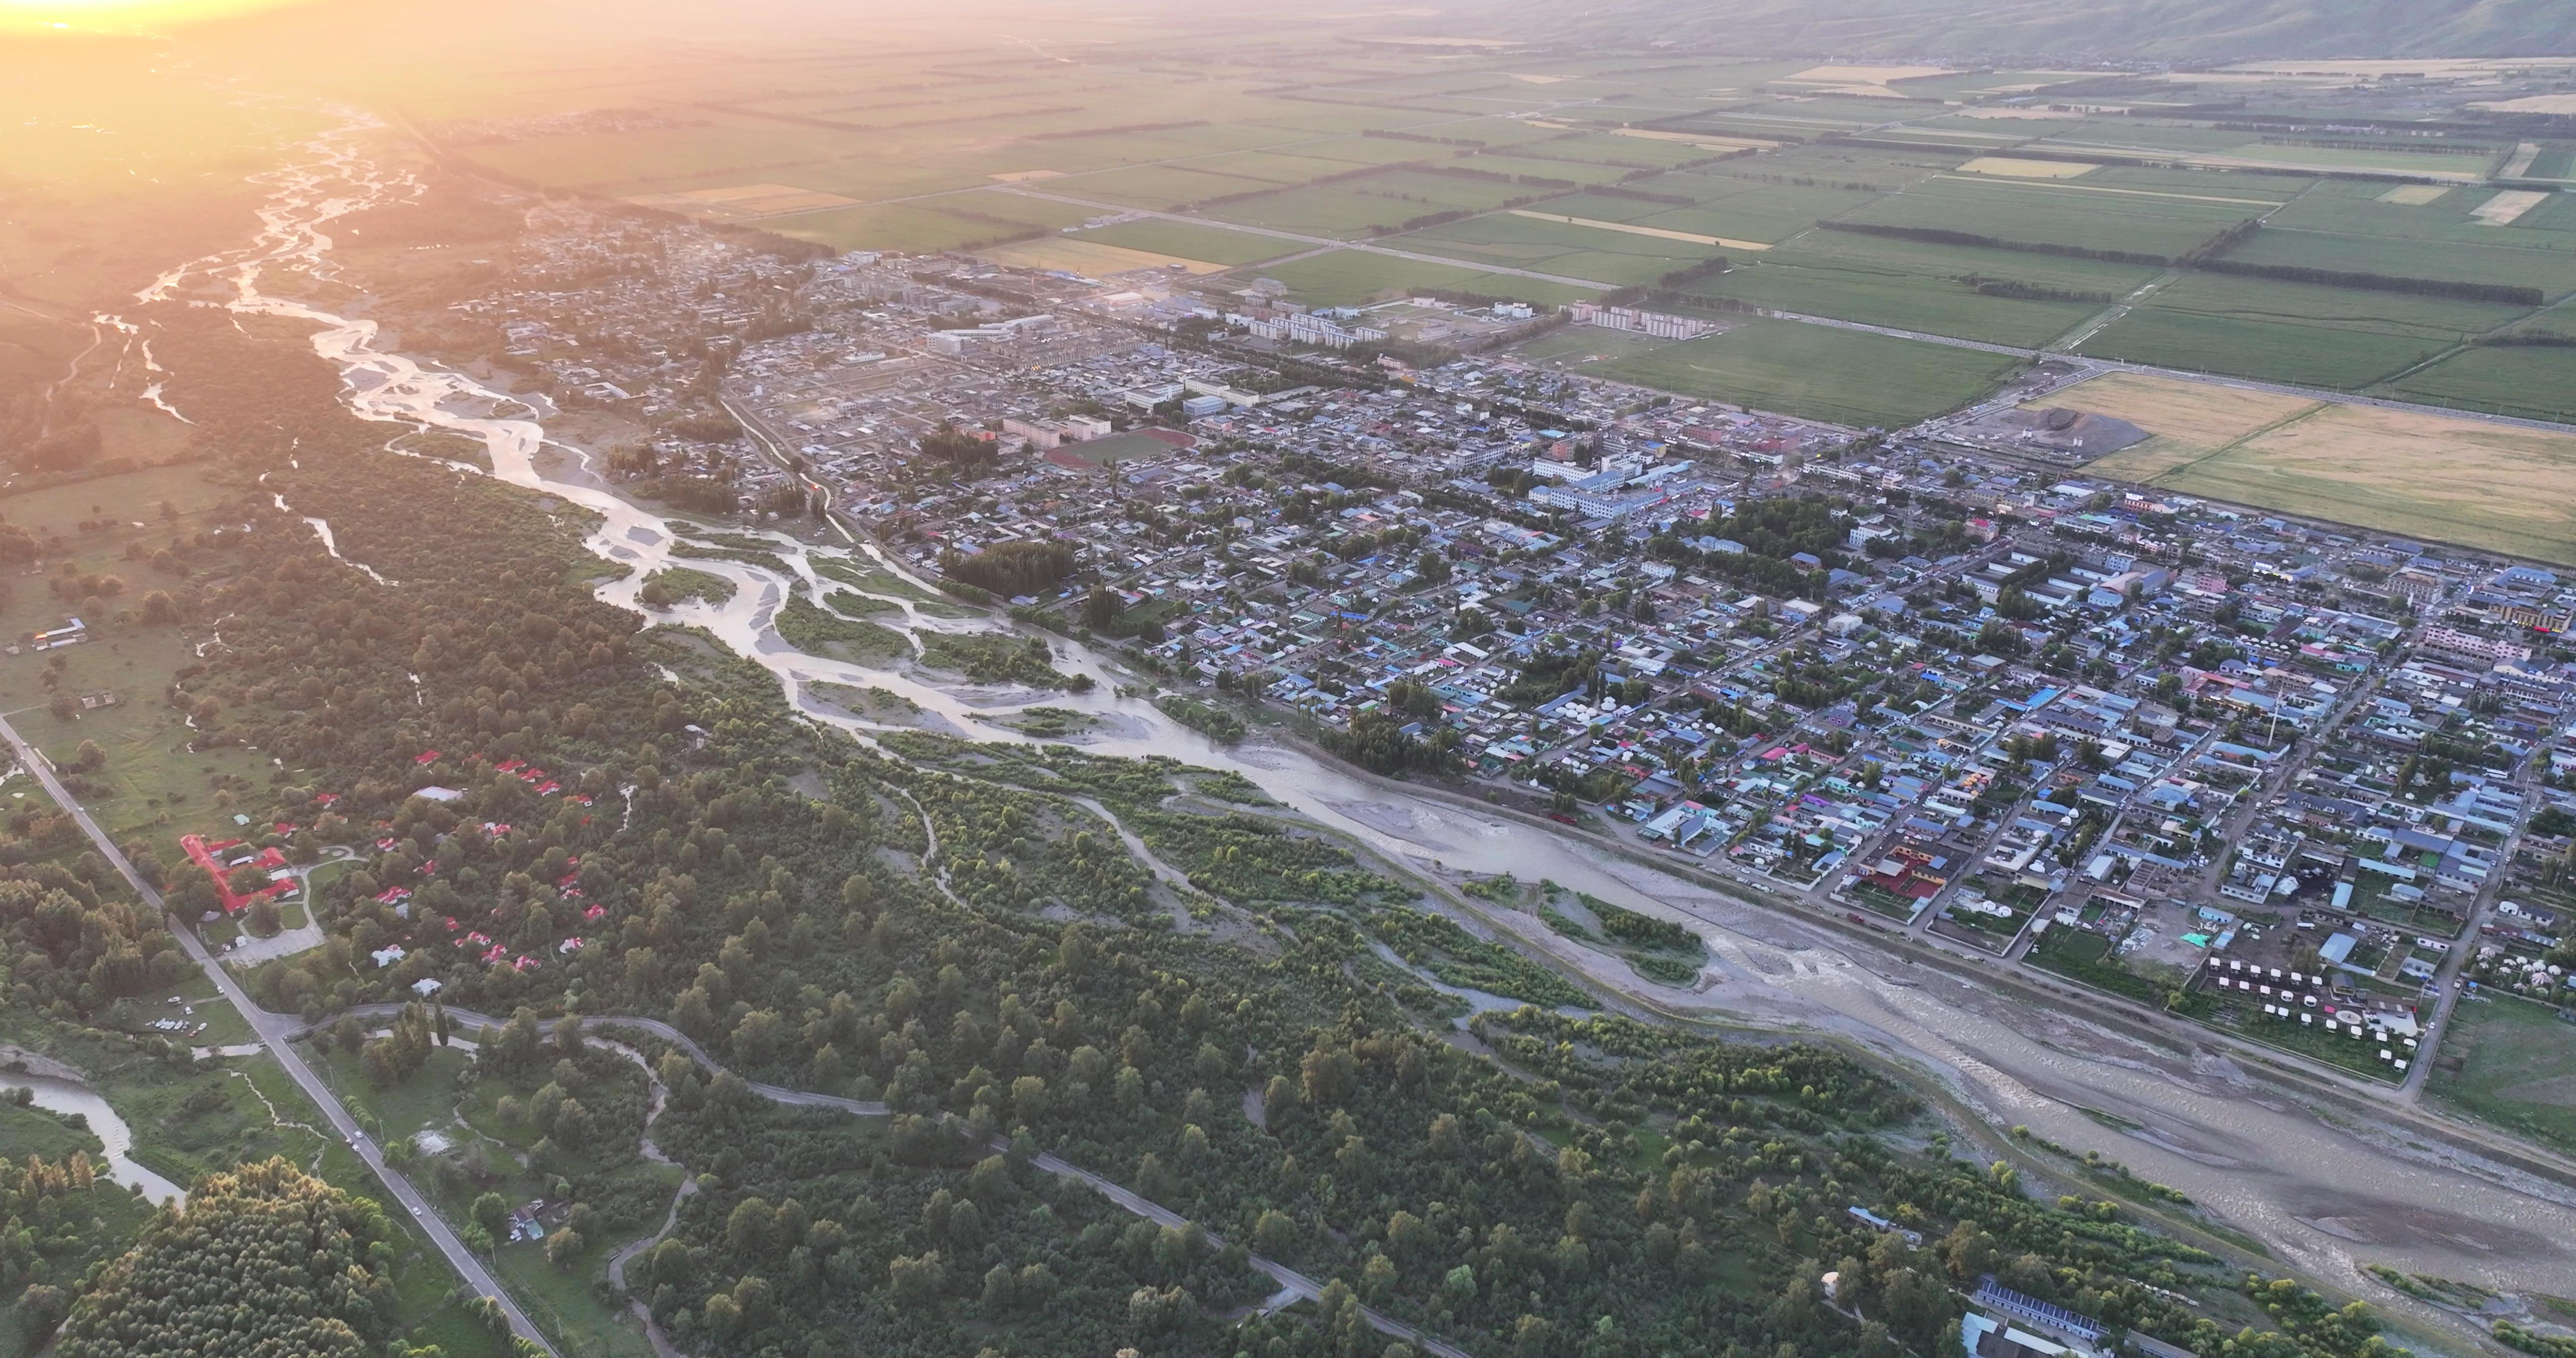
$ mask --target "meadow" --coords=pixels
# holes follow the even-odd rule
[[[1595,374],[1672,393],[1861,428],[1898,428],[1974,401],[1997,387],[2017,365],[2013,360],[1987,353],[1792,322],[1747,318],[1731,320],[1723,333],[1668,345],[1589,369]],[[1869,374],[1865,383],[1850,380],[1855,373]]]

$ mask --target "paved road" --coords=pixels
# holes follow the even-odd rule
[[[174,920],[170,926],[181,947],[208,977],[222,997],[236,1009],[290,1077],[383,1184],[394,1201],[404,1207],[454,1268],[478,1294],[496,1299],[516,1332],[552,1355],[557,1350],[406,1178],[386,1165],[379,1148],[285,1039],[303,1027],[300,1019],[272,1013],[257,1006],[186,926]],[[1,717],[0,732],[23,763],[149,907],[166,918],[168,912],[160,894],[141,878],[123,852],[58,781],[44,758]]]

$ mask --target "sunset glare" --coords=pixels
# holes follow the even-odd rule
[[[289,4],[297,0],[0,0],[0,34],[51,31],[98,33],[128,33],[157,31]]]

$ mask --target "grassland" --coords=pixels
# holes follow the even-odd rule
[[[2455,1008],[2427,1089],[2431,1097],[2466,1114],[2563,1151],[2576,1152],[2576,1025],[2563,1021],[2547,1006],[2510,997],[2464,1001]]]
[[[1750,319],[1734,321],[1724,333],[1666,346],[1590,369],[1593,373],[1673,393],[1852,426],[1897,428],[1966,404],[1996,388],[2012,371],[2015,361],[1987,353],[1792,322]],[[1852,381],[1855,372],[1869,375],[1865,382]]]
[[[2225,389],[2136,374],[2112,374],[2055,394],[2047,403],[2114,415],[2159,436],[2090,465],[2101,475],[2275,510],[2576,565],[2576,436],[2428,414]]]

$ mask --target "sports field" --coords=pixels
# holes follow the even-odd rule
[[[1589,367],[1591,373],[1664,391],[1860,428],[1897,428],[1957,408],[1990,393],[2018,365],[2012,360],[1988,353],[1793,322],[1747,318],[1730,320],[1727,331]]]
[[[2576,435],[2538,431],[2476,420],[2238,390],[2140,374],[2113,373],[2055,393],[2042,402],[2121,418],[2157,436],[2089,465],[2100,475],[2284,512],[2576,565]]]
[[[2559,1019],[2549,1006],[2512,998],[2465,1000],[2455,1008],[2429,1080],[2428,1093],[2434,1100],[2482,1120],[2564,1151],[2576,1152],[2576,1024]]]

